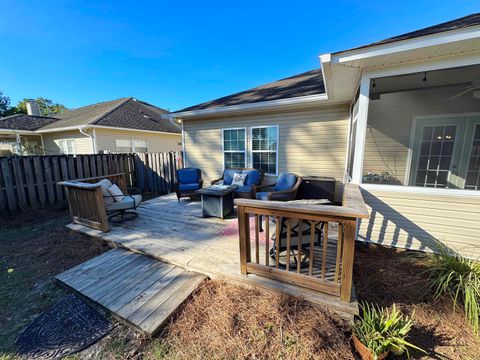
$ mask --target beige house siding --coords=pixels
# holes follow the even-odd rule
[[[279,125],[278,164],[278,173],[287,171],[303,175],[317,175],[334,177],[341,183],[344,173],[349,121],[348,106],[327,109],[285,113],[276,113],[223,118],[192,120],[184,121],[186,161],[187,166],[200,168],[206,183],[222,174],[223,168],[222,137],[222,129],[231,128],[275,125]],[[247,137],[251,134],[247,128]],[[336,186],[339,190],[342,186]]]
[[[51,133],[44,133],[43,135],[45,151],[46,155],[56,155],[60,154],[60,150],[55,140],[64,139],[75,139],[76,151],[77,154],[89,154],[93,153],[92,140],[88,137],[82,134],[77,130],[73,130],[71,131],[67,131]]]
[[[95,129],[98,152],[99,151],[107,151],[116,152],[115,139],[140,140],[147,141],[148,151],[151,152],[164,152],[181,150],[181,134],[167,134],[148,132],[135,131],[131,130],[101,129]]]
[[[452,96],[460,92],[464,87],[452,86],[431,89],[382,94],[380,100],[371,100],[369,105],[368,124],[366,139],[363,172],[364,176],[370,171],[377,173],[388,171],[404,184],[407,166],[408,152],[410,140],[412,121],[415,116],[439,114],[443,115],[457,113],[480,112],[480,101],[470,96],[463,96],[453,100],[447,100]]]
[[[386,245],[418,250],[431,251],[433,239],[441,240],[450,247],[470,257],[480,257],[480,197],[476,196],[445,195],[445,191],[439,190],[439,194],[434,195],[391,191],[363,190],[363,195],[371,214],[370,219],[361,221],[359,228],[359,239]]]

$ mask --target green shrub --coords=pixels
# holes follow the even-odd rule
[[[425,351],[405,340],[413,325],[413,319],[414,315],[410,316],[403,315],[397,308],[394,303],[390,311],[385,308],[381,308],[373,304],[366,303],[362,303],[361,308],[362,312],[358,319],[354,323],[352,327],[353,334],[368,348],[373,352],[375,360],[381,354],[392,350],[398,353],[406,352],[409,358],[408,348],[412,348],[423,352]]]
[[[454,310],[460,302],[464,307],[465,316],[473,328],[474,334],[479,334],[480,296],[480,262],[468,259],[453,251],[438,241],[437,246],[437,254],[428,257],[428,260],[430,268],[426,271],[429,275],[428,287],[434,294],[434,299],[438,299],[441,295],[448,294],[453,301]]]

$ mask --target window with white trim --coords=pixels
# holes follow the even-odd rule
[[[232,168],[240,168],[245,167],[246,161],[246,128],[236,128],[234,129],[223,129],[223,149],[224,167],[225,169]]]
[[[67,155],[76,155],[76,146],[75,139],[71,138],[72,139],[59,139],[55,140],[56,145],[59,147],[61,153]]]
[[[147,141],[143,140],[133,140],[133,151],[137,153],[141,153],[148,152],[148,148]]]
[[[277,154],[278,144],[278,126],[264,126],[260,127],[251,127],[251,157],[252,167],[258,170],[262,170],[265,174],[272,175],[277,175],[278,164],[277,163],[278,158]]]
[[[131,153],[132,151],[132,141],[128,139],[115,139],[115,142],[116,152],[125,153]]]

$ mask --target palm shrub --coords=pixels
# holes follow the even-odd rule
[[[365,302],[360,305],[362,313],[352,326],[352,332],[360,341],[364,345],[372,351],[375,360],[382,354],[392,350],[396,353],[401,353],[405,352],[409,358],[408,348],[412,348],[424,352],[423,350],[407,341],[406,339],[413,325],[414,314],[407,316],[403,314],[397,309],[395,303],[390,310]]]
[[[479,335],[480,295],[480,262],[468,259],[455,252],[440,242],[437,242],[437,254],[428,257],[429,267],[426,271],[429,275],[427,287],[434,293],[434,300],[445,294],[449,295],[453,301],[453,307],[455,310],[459,303],[463,304],[465,316],[468,321],[471,325],[475,334]]]

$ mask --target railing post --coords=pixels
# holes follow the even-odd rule
[[[247,275],[247,263],[251,261],[250,257],[251,255],[250,248],[250,232],[249,215],[245,211],[245,206],[238,206],[238,212],[239,234],[240,261],[241,274]]]
[[[350,220],[345,222],[344,229],[344,237],[342,257],[341,276],[340,300],[344,302],[350,302],[351,300],[352,279],[353,273],[354,254],[355,248],[355,238],[356,220]]]

